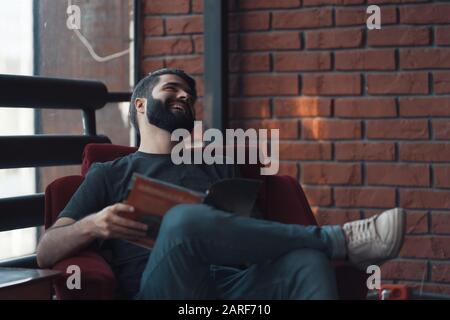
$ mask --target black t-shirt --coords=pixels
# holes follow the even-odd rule
[[[186,164],[176,165],[172,163],[170,154],[151,154],[138,151],[127,156],[106,163],[94,163],[91,167],[84,180],[58,218],[65,217],[79,220],[90,214],[95,213],[110,205],[123,201],[127,196],[133,173],[138,173],[150,177],[202,192],[206,191],[211,184],[221,179],[236,177],[238,173],[234,165],[224,165]],[[134,296],[139,288],[140,278],[149,256],[150,250],[141,247],[119,239],[112,239],[99,243],[101,253],[111,266],[118,281],[118,293],[127,299]]]

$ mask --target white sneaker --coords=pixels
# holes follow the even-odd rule
[[[399,208],[395,208],[384,212],[380,214],[367,219],[359,220],[344,224],[343,228],[347,242],[347,254],[350,261],[360,268],[365,270],[368,266],[374,264],[379,265],[387,260],[397,257],[403,244],[406,224],[406,217],[403,209]]]

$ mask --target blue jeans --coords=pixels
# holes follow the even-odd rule
[[[339,226],[328,226],[324,227],[292,225],[235,215],[203,205],[180,205],[173,208],[166,214],[162,222],[158,237],[141,278],[140,290],[135,299],[337,299],[337,293],[335,277],[329,261],[333,258],[342,258],[345,254],[345,241],[343,233]]]

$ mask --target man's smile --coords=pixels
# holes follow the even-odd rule
[[[169,103],[169,108],[172,110],[179,112],[182,112],[186,114],[188,110],[189,106],[186,103],[178,101],[170,104]]]

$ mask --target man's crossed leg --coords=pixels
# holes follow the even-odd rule
[[[361,268],[395,257],[400,249],[404,234],[404,212],[400,209],[394,209],[372,218],[349,223],[343,226],[300,226],[238,216],[218,210],[206,205],[179,205],[170,210],[164,217],[156,243],[142,276],[140,290],[136,298],[143,299],[331,299],[337,298],[335,278],[329,261],[347,258]]]

